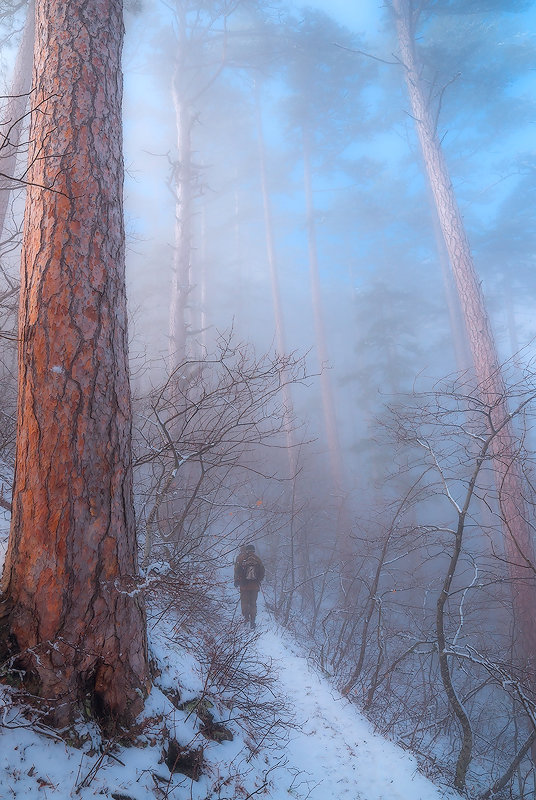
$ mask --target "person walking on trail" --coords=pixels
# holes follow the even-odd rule
[[[234,586],[240,590],[241,611],[245,621],[250,623],[251,629],[255,628],[256,608],[257,597],[260,589],[260,585],[265,575],[265,569],[262,561],[259,556],[255,553],[255,547],[250,544],[241,548],[240,552],[236,559],[234,569]]]

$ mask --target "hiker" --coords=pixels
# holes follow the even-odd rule
[[[255,547],[249,544],[242,547],[238,556],[235,562],[234,571],[234,583],[235,587],[240,589],[241,611],[245,621],[250,623],[251,629],[255,628],[256,608],[256,603],[261,581],[263,580],[265,573],[265,568],[260,558],[255,552]]]

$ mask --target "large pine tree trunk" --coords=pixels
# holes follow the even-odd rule
[[[422,84],[414,46],[414,28],[416,17],[411,0],[393,0],[402,61],[412,109],[422,150],[426,170],[461,303],[476,375],[484,404],[493,409],[490,424],[501,431],[494,441],[492,452],[496,486],[499,493],[506,556],[509,563],[517,631],[518,655],[531,665],[533,677],[536,664],[536,582],[534,574],[535,557],[533,541],[523,498],[522,477],[518,462],[513,431],[509,421],[505,386],[479,280],[477,276],[465,230],[431,112]]]
[[[29,188],[26,209],[21,276],[18,428],[12,526],[2,585],[13,647],[34,691],[54,702],[51,718],[59,725],[73,720],[77,707],[91,699],[95,713],[107,721],[128,721],[141,709],[148,682],[144,608],[133,589],[137,570],[131,467],[131,421],[124,280],[123,175],[121,111],[122,85],[120,63],[123,30],[122,0],[36,0],[35,103],[46,102],[41,112],[32,114]]]

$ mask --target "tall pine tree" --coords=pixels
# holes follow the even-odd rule
[[[1,614],[17,662],[33,692],[54,701],[50,716],[57,725],[71,722],[81,704],[93,703],[94,712],[108,723],[129,720],[141,709],[148,682],[144,608],[133,589],[137,565],[131,471],[131,414],[127,356],[127,328],[124,280],[123,173],[121,112],[122,82],[120,63],[123,29],[122,0],[37,0],[36,5],[36,36],[34,66],[35,105],[41,104],[39,113],[32,113],[29,188],[26,207],[21,276],[18,428],[12,523],[3,580]]]

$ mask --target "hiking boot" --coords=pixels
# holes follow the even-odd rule
[[[255,629],[256,628],[256,624],[254,619],[251,619],[250,625],[251,629]]]

